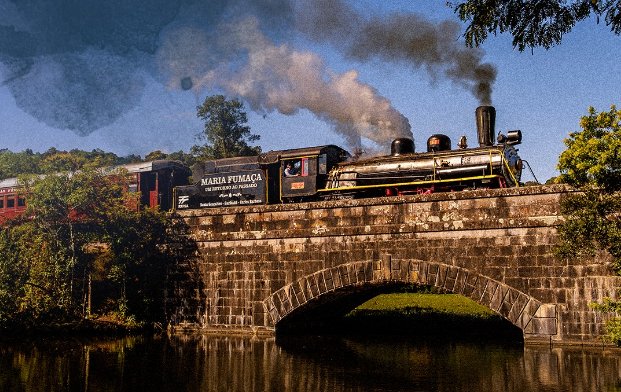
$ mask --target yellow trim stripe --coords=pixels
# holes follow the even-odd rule
[[[496,175],[483,175],[485,176],[480,176],[464,177],[453,179],[436,180],[418,181],[400,183],[357,186],[346,187],[332,188],[319,189],[318,192],[329,192],[343,190],[372,189],[375,188],[385,188],[405,186],[416,185],[457,182],[462,181],[476,180],[489,179],[499,178],[502,176]],[[355,181],[355,178],[350,180],[342,180],[343,182],[348,181]]]

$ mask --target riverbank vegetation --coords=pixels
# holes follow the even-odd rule
[[[192,252],[192,245],[186,243],[173,249],[170,245],[184,240],[184,236],[176,236],[180,231],[162,210],[141,208],[137,193],[131,193],[127,173],[121,169],[113,170],[113,166],[144,161],[140,156],[121,157],[98,149],[88,152],[79,150],[63,151],[52,148],[42,154],[30,150],[17,153],[0,149],[0,180],[18,176],[22,195],[27,195],[27,212],[16,219],[2,221],[0,233],[0,331],[21,333],[26,330],[53,331],[90,331],[131,330],[163,321],[166,269],[176,260],[177,252]],[[200,159],[256,154],[262,150],[246,143],[259,141],[259,136],[250,133],[243,104],[237,100],[227,100],[223,95],[208,97],[197,109],[197,116],[205,121],[205,128],[196,136],[207,144],[192,146],[190,153],[180,151],[167,154],[157,150],[146,155],[145,160],[167,159],[180,161],[188,166]]]
[[[135,194],[127,192],[127,174],[121,171],[113,174],[84,168],[78,172],[58,174],[44,177],[24,177],[20,179],[28,198],[27,212],[19,218],[5,222],[0,234],[0,329],[7,331],[70,329],[78,328],[102,330],[117,326],[125,329],[139,327],[146,323],[161,321],[163,317],[163,296],[167,264],[174,259],[165,245],[167,235],[172,229],[164,213],[154,209],[139,209]],[[99,326],[94,320],[100,320]]]

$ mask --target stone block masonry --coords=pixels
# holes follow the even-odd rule
[[[561,185],[474,191],[414,196],[186,211],[180,213],[198,250],[194,256],[176,266],[170,273],[167,309],[170,327],[245,333],[271,332],[290,314],[318,307],[326,298],[349,295],[368,287],[379,288],[397,283],[430,285],[468,297],[500,314],[523,331],[526,340],[561,342],[601,343],[604,323],[609,316],[594,312],[588,305],[605,297],[615,297],[621,278],[615,275],[606,256],[577,260],[556,258],[553,251],[557,243],[556,227],[562,220],[558,203],[571,191]]]

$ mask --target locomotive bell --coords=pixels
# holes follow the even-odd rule
[[[439,134],[435,134],[430,136],[427,142],[427,152],[431,152],[444,151],[451,150],[452,146],[451,145],[451,139],[447,135]]]
[[[495,120],[496,112],[494,106],[480,106],[475,110],[477,129],[478,139],[480,147],[491,146],[494,144],[495,128]]]
[[[409,138],[398,138],[393,140],[391,144],[391,156],[398,156],[404,154],[414,153],[415,149],[413,140]]]

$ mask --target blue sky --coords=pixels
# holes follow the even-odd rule
[[[226,68],[213,66],[217,61],[212,41],[201,42],[195,35],[186,55],[179,45],[167,55],[164,68],[161,54],[168,42],[189,42],[166,40],[186,27],[202,23],[190,18],[181,6],[178,17],[158,21],[155,46],[145,49],[144,42],[137,43],[141,50],[122,51],[118,43],[84,39],[81,45],[39,46],[28,55],[35,60],[28,68],[10,45],[11,35],[0,35],[0,123],[1,147],[17,152],[28,148],[41,152],[53,146],[60,149],[104,149],[123,155],[132,153],[143,155],[157,149],[170,152],[182,149],[188,151],[201,127],[195,108],[208,94],[223,93],[232,96],[239,91],[246,103],[252,132],[261,135],[260,144],[264,151],[327,144],[348,145],[347,137],[336,131],[334,125],[301,106],[286,116],[279,107],[257,101],[257,96],[243,91],[248,80],[239,77],[251,55],[247,53],[238,57],[230,53]],[[579,130],[579,119],[590,105],[601,111],[615,104],[620,107],[621,73],[618,57],[621,50],[621,37],[614,35],[604,24],[589,20],[578,24],[557,47],[521,52],[513,49],[509,35],[490,36],[481,48],[484,52],[482,61],[496,66],[497,76],[493,85],[492,102],[497,111],[497,131],[520,129],[525,137],[519,150],[542,182],[555,175],[557,158],[564,148],[563,140],[571,132]],[[380,58],[358,59],[348,56],[338,43],[310,39],[308,35],[297,34],[294,21],[285,18],[278,30],[281,15],[268,16],[258,0],[255,11],[266,24],[260,25],[262,45],[298,57],[306,55],[320,67],[324,79],[336,78],[355,70],[357,84],[366,86],[408,120],[419,152],[423,150],[428,135],[445,132],[456,143],[460,135],[467,135],[472,142],[476,140],[474,114],[479,102],[470,92],[439,74],[434,78],[425,69],[404,61],[386,61]],[[360,1],[348,3],[364,18],[390,19],[395,13],[416,14],[435,25],[447,20],[459,22],[453,12],[439,1]],[[0,26],[11,26],[14,31],[35,31],[45,35],[47,26],[37,26],[38,15],[27,9],[18,9],[8,0],[0,0]],[[65,98],[55,92],[66,88],[68,92],[93,103],[89,108],[109,107],[104,120],[98,112],[82,122],[79,105],[68,114]],[[187,62],[198,62],[190,72],[194,82],[191,89],[185,91],[172,83],[180,68],[174,60],[176,55],[187,56]],[[76,63],[82,64],[77,69],[88,72],[88,77],[79,77],[79,86],[63,86],[61,75],[71,71]],[[204,22],[216,27],[230,12],[226,5],[220,15]],[[84,93],[81,89],[94,84],[99,86],[95,93]],[[115,55],[110,57],[106,50],[115,45]],[[73,130],[64,129],[63,124],[77,124]],[[231,73],[226,82],[222,82],[221,73]],[[43,111],[36,109],[38,104],[51,106]],[[133,73],[125,75],[122,71],[130,67]],[[455,38],[456,43],[463,46],[463,39]],[[135,23],[149,24],[148,18]],[[62,57],[73,50],[72,58]],[[278,0],[284,5],[290,4],[288,0]],[[225,52],[226,44],[217,49]],[[291,17],[292,11],[281,17]],[[119,94],[118,100],[111,91]]]

